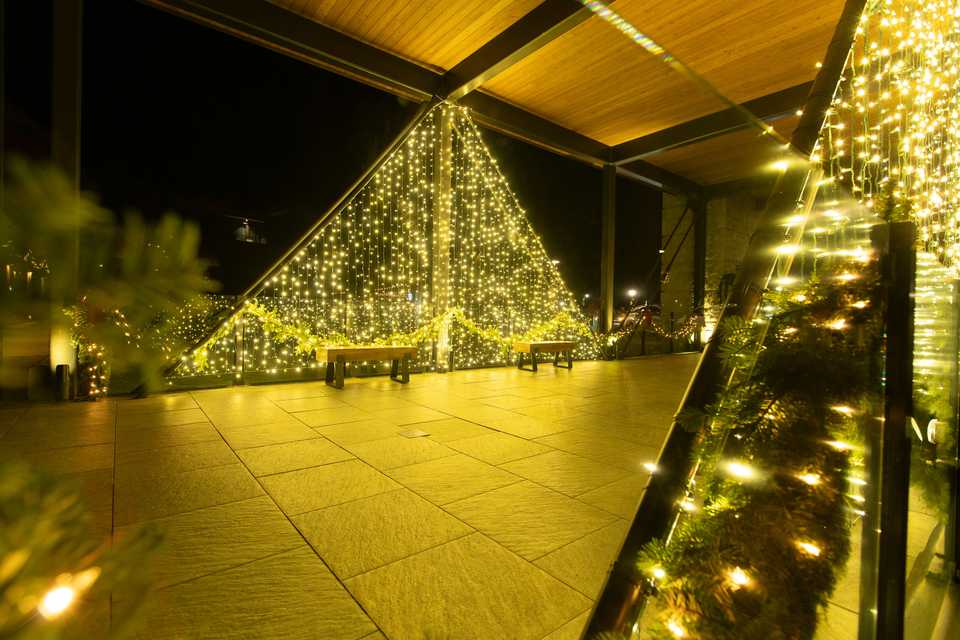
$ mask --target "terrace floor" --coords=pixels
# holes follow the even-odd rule
[[[154,587],[141,621],[143,638],[277,637],[338,639],[409,638],[573,639],[579,636],[621,542],[647,478],[642,463],[654,460],[697,360],[692,354],[610,362],[577,362],[572,371],[545,366],[536,374],[509,368],[415,375],[406,387],[382,378],[348,379],[343,391],[315,382],[229,388],[125,399],[0,410],[0,452],[69,476],[83,491],[104,536],[120,536],[148,522],[164,531],[167,542],[152,561]],[[95,638],[109,626],[110,603],[101,603],[92,617]],[[123,603],[124,593],[113,593],[113,607]]]

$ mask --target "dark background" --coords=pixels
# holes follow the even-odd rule
[[[339,197],[409,120],[417,106],[364,85],[129,0],[97,0],[84,3],[82,185],[116,213],[135,208],[151,219],[170,209],[198,222],[203,230],[202,253],[216,263],[213,276],[223,283],[225,293],[237,293],[251,283]],[[598,296],[600,252],[600,170],[484,129],[483,136],[543,241],[576,296]],[[51,0],[0,0],[5,2],[5,138],[7,150],[42,158],[49,157],[51,38]],[[661,194],[635,182],[618,179],[616,289],[620,297],[631,286],[653,301],[658,297],[655,267],[660,234]],[[237,242],[233,237],[242,217],[261,221],[253,227],[269,240],[266,245]]]

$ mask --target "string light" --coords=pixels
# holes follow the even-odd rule
[[[744,587],[749,586],[752,582],[751,578],[743,569],[738,566],[731,570],[728,574],[729,581],[731,582],[735,590]]]
[[[311,354],[320,346],[408,344],[420,347],[417,365],[428,370],[503,365],[512,341],[554,339],[577,340],[576,358],[598,357],[599,345],[559,273],[557,261],[550,259],[465,108],[444,104],[434,109],[375,173],[370,182],[270,277],[263,289],[181,362],[175,376],[259,373],[298,375],[318,367]],[[359,367],[377,371],[384,363],[367,363]]]
[[[815,557],[819,557],[821,554],[821,550],[816,544],[806,541],[797,541],[796,544],[799,549],[804,553],[811,556]]]
[[[749,465],[738,461],[730,461],[725,464],[726,471],[732,476],[738,479],[745,480],[753,479],[758,475],[755,469]]]

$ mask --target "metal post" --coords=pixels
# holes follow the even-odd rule
[[[954,581],[960,581],[960,440],[954,443],[955,448],[944,456],[953,466],[950,472],[950,481],[949,488],[950,502],[945,529],[944,559],[948,570]],[[958,361],[958,351],[960,347],[960,306],[960,280],[954,282],[954,287],[952,303],[956,319],[953,345],[950,353],[953,366],[952,378],[955,428],[960,424],[960,367]]]
[[[601,263],[600,310],[600,329],[604,332],[609,331],[613,325],[614,295],[614,275],[616,216],[616,166],[607,162],[602,169],[602,191],[601,222],[602,230]]]
[[[878,638],[902,638],[904,631],[904,615],[906,596],[906,563],[909,498],[910,451],[911,447],[909,420],[913,412],[913,341],[915,262],[915,226],[911,223],[891,223],[889,227],[888,250],[884,257],[885,301],[884,307],[886,347],[885,362],[885,402],[882,442],[882,475],[880,498],[876,633]]]
[[[707,237],[707,204],[705,200],[699,198],[693,205],[694,227],[693,291],[693,314],[703,314],[705,305],[706,279]],[[694,335],[694,346],[698,351],[701,347],[701,333],[698,329]]]
[[[453,110],[445,105],[440,107],[439,128],[437,134],[434,171],[435,188],[434,193],[434,207],[432,225],[433,234],[432,243],[432,288],[434,317],[446,313],[450,305],[450,258],[451,222],[452,144],[453,129],[452,124]],[[436,361],[437,369],[441,370],[441,362],[450,371],[452,354],[450,350],[448,325],[444,323],[441,327],[437,346]]]
[[[82,59],[83,0],[59,0],[53,3],[52,32],[53,36],[52,55],[51,154],[52,162],[61,169],[74,190],[80,191],[80,179]],[[49,356],[51,370],[60,364],[68,364],[76,382],[78,370],[75,350],[72,344],[72,329],[62,314],[56,309],[51,316]],[[79,227],[60,258],[70,271],[63,280],[68,295],[75,296],[79,289]]]

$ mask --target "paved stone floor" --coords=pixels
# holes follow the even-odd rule
[[[342,392],[315,382],[209,390],[130,399],[0,410],[0,451],[69,476],[82,488],[105,536],[119,536],[149,521],[164,530],[167,542],[153,562],[154,586],[142,624],[142,638],[503,639],[578,639],[647,479],[642,464],[654,459],[695,364],[695,355],[676,355],[615,362],[578,362],[572,371],[545,366],[536,374],[509,368],[415,375],[406,387],[382,378],[349,379]],[[100,629],[109,624],[109,607],[104,606]],[[125,595],[114,593],[114,607]]]

